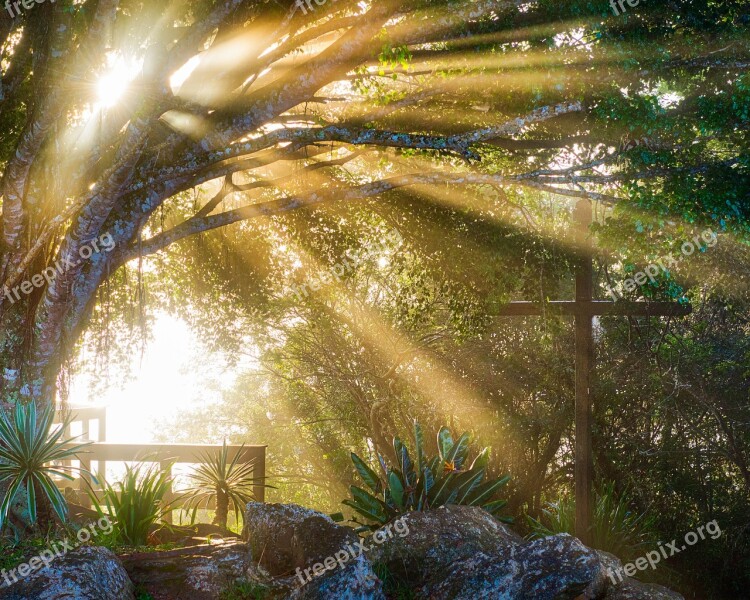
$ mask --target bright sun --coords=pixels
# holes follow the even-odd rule
[[[97,83],[97,97],[99,106],[106,108],[114,106],[120,99],[127,89],[132,80],[136,77],[141,68],[139,62],[134,59],[125,59],[124,57],[111,53],[107,55],[107,70],[102,74]]]

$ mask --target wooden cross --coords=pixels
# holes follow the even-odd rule
[[[509,303],[500,309],[499,316],[540,316],[547,312],[573,316],[575,320],[575,475],[575,534],[586,546],[591,544],[590,528],[593,508],[592,497],[593,466],[592,453],[592,407],[590,395],[591,376],[594,368],[594,344],[592,326],[592,318],[596,316],[685,316],[692,311],[692,306],[671,302],[629,302],[620,300],[616,302],[593,300],[593,269],[591,253],[586,249],[586,239],[592,216],[592,209],[590,200],[582,200],[577,203],[575,214],[577,246],[579,250],[575,279],[575,301],[554,301],[544,304],[522,301]]]

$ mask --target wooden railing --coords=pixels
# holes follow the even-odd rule
[[[72,419],[71,423],[82,422],[83,435],[76,439],[76,443],[90,438],[92,420],[98,420],[98,441],[86,447],[78,456],[80,466],[101,481],[99,474],[106,475],[106,462],[136,462],[159,463],[163,471],[171,471],[172,464],[202,464],[204,455],[218,453],[223,446],[217,445],[191,444],[131,444],[111,443],[103,441],[106,437],[106,408],[102,407],[71,408]],[[241,450],[238,463],[253,463],[252,476],[257,483],[253,486],[255,501],[265,502],[266,445],[261,445],[228,445],[229,460],[233,460]],[[93,491],[97,498],[101,498],[102,492],[100,486],[93,482],[89,474],[81,474],[74,490],[79,504],[88,506],[92,503],[88,492]],[[170,490],[164,498],[164,503],[173,503],[175,508],[182,506],[179,495]],[[60,488],[72,487],[70,481],[62,480],[57,483]],[[167,516],[167,520],[171,522],[171,511]],[[97,468],[92,470],[93,462],[97,463]],[[68,429],[66,439],[71,435]]]
[[[184,444],[126,444],[101,442],[92,444],[78,455],[81,468],[94,473],[99,480],[99,473],[106,473],[106,462],[136,462],[159,463],[163,471],[170,471],[172,463],[199,464],[204,462],[202,456],[207,453],[219,452],[222,447],[218,445]],[[255,501],[265,502],[265,493],[266,445],[243,446],[230,444],[228,450],[230,461],[242,450],[238,463],[253,462],[252,478],[257,482],[253,487]],[[77,496],[80,504],[89,505],[91,501],[87,492],[93,489],[96,498],[101,498],[102,491],[87,474],[83,474],[78,480]],[[164,497],[164,503],[173,503],[175,508],[182,506],[179,495],[170,490]],[[98,462],[97,469],[92,470],[92,462]],[[170,513],[166,521],[170,521]]]
[[[78,440],[91,440],[91,425],[92,421],[98,421],[96,441],[102,442],[106,440],[106,407],[88,406],[73,406],[68,409],[72,417],[71,423],[82,422],[82,433]],[[62,411],[58,411],[54,423],[60,423],[63,415]],[[71,428],[69,427],[65,430],[64,439],[69,439],[71,436]]]

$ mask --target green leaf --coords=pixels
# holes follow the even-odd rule
[[[425,467],[424,462],[424,450],[423,452],[424,442],[423,432],[419,423],[415,419],[414,425],[414,429],[416,452],[416,470],[421,474],[424,470]]]
[[[486,469],[489,463],[490,453],[490,448],[484,448],[477,456],[472,463],[470,467],[471,471],[472,470],[477,468]]]
[[[351,455],[351,459],[359,475],[371,490],[376,494],[382,493],[383,489],[382,482],[374,471],[357,455],[352,452]]]
[[[465,459],[469,447],[470,437],[470,433],[463,433],[448,452],[444,462],[454,463],[456,469],[460,469]]]
[[[446,459],[453,445],[453,440],[450,431],[447,427],[442,427],[439,431],[437,437],[437,443],[440,457],[443,462],[446,462]]]
[[[470,505],[477,506],[481,505],[487,501],[502,487],[510,480],[510,476],[504,476],[504,477],[484,483],[476,490],[468,504]]]
[[[404,508],[404,485],[397,473],[392,471],[389,475],[389,485],[390,493],[396,505],[400,508]]]
[[[507,500],[497,500],[483,505],[482,508],[483,509],[493,515],[494,515],[502,509],[507,505]]]

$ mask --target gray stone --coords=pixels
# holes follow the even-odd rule
[[[9,586],[4,581],[0,586],[0,600],[134,600],[133,586],[122,564],[110,550],[101,547],[83,546],[54,559],[47,568],[37,570]]]
[[[622,563],[620,559],[609,553],[598,550],[594,550],[599,559],[599,569],[597,574],[589,587],[585,590],[584,595],[585,600],[684,600],[683,596],[665,587],[654,584],[647,584],[626,576],[622,572]]]
[[[456,562],[470,559],[480,554],[492,555],[500,552],[505,547],[526,543],[522,538],[481,508],[465,506],[443,506],[434,510],[408,513],[401,518],[404,528],[408,528],[408,534],[389,536],[383,544],[373,546],[368,552],[368,557],[373,563],[382,565],[398,580],[407,581],[415,588],[440,577]]]
[[[567,533],[542,539],[526,544],[512,544],[491,555],[481,553],[471,558],[455,563],[441,576],[429,581],[416,591],[416,598],[449,598],[453,600],[474,600],[480,598],[490,600],[563,600],[576,598],[588,587],[598,571],[599,563],[596,554]]]
[[[327,515],[294,505],[276,504],[266,504],[251,502],[247,506],[243,536],[247,541],[253,560],[261,571],[274,577],[279,588],[288,590],[285,597],[297,600],[312,600],[334,598],[345,600],[383,600],[382,584],[374,572],[371,564],[364,555],[351,557],[315,576],[312,570],[314,566],[345,552],[349,547],[356,549],[359,538],[351,528],[341,526],[333,522]]]
[[[156,600],[217,600],[221,592],[246,578],[247,569],[250,563],[247,545],[235,542],[221,544],[197,546],[168,551],[137,553],[120,556],[124,567],[133,583],[140,589],[149,593]]]
[[[662,586],[654,584],[643,583],[631,578],[625,578],[623,582],[613,587],[609,588],[602,600],[684,600],[684,597],[676,592]]]

